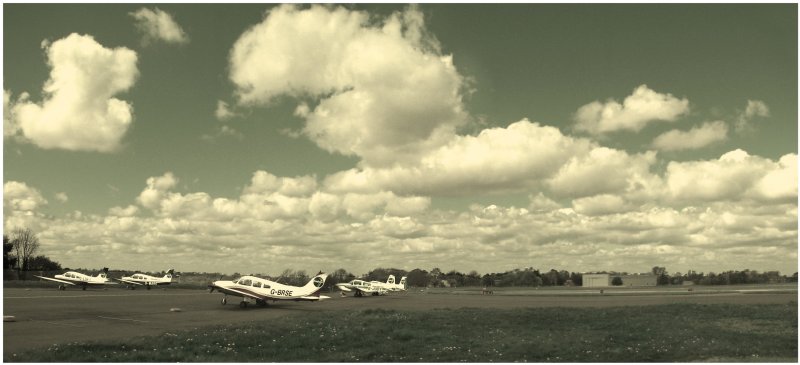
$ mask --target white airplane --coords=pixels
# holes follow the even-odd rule
[[[359,298],[365,294],[369,294],[375,296],[382,295],[386,294],[389,290],[381,286],[376,285],[375,283],[384,284],[379,282],[369,282],[362,280],[356,279],[346,283],[339,283],[335,285],[343,292],[343,297],[345,292],[355,291],[354,296]]]
[[[108,268],[104,268],[97,276],[91,276],[77,272],[69,271],[63,274],[56,275],[52,278],[35,275],[33,275],[39,278],[60,283],[58,290],[66,290],[66,285],[79,286],[84,290],[89,286],[112,285],[118,284],[107,278]]]
[[[398,291],[406,291],[406,276],[402,277],[398,285],[395,282],[395,276],[390,274],[385,284],[377,281],[372,281],[371,284],[373,285],[393,292]]]
[[[179,275],[174,275],[174,269],[169,269],[164,277],[155,277],[140,273],[136,273],[130,276],[124,276],[116,280],[121,282],[127,284],[129,289],[134,290],[136,285],[144,285],[147,290],[151,290],[151,286],[166,285],[177,282],[176,277]]]
[[[254,300],[256,305],[263,307],[267,305],[267,300],[275,301],[280,300],[307,301],[317,301],[331,298],[319,294],[324,284],[328,274],[320,273],[313,278],[305,285],[301,287],[286,285],[269,280],[252,276],[243,276],[236,280],[232,281],[221,280],[213,282],[209,287],[209,292],[216,290],[224,295],[221,302],[224,306],[227,302],[227,295],[242,297],[239,307],[246,308],[250,300]]]

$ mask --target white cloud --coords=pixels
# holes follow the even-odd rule
[[[23,183],[6,183],[4,208],[9,210],[4,217],[6,227],[32,227],[38,232],[44,248],[57,261],[91,266],[94,262],[113,259],[122,267],[149,269],[147,262],[161,262],[166,256],[188,271],[245,271],[279,273],[281,269],[332,270],[342,267],[358,273],[380,266],[428,269],[455,262],[454,269],[486,272],[525,267],[534,262],[537,268],[562,268],[573,271],[594,270],[648,271],[654,264],[665,265],[672,271],[714,271],[738,268],[796,270],[797,204],[787,198],[759,200],[742,196],[736,201],[691,200],[691,206],[680,208],[633,204],[624,196],[605,194],[573,200],[573,208],[563,208],[542,193],[531,197],[532,209],[492,205],[476,205],[466,212],[432,210],[425,197],[401,197],[388,192],[365,194],[343,194],[301,189],[305,194],[291,197],[278,193],[287,186],[308,185],[264,172],[255,174],[246,192],[236,199],[218,198],[202,192],[174,193],[177,179],[170,174],[149,178],[145,190],[158,190],[162,194],[155,215],[139,215],[137,205],[111,208],[107,217],[77,212],[60,217],[36,213],[45,204],[36,190]],[[787,155],[777,163],[758,157],[775,171],[793,166],[797,155]],[[744,158],[735,154],[724,159]]]
[[[414,158],[419,152],[440,146],[452,137],[455,128],[466,123],[460,92],[463,82],[452,63],[451,57],[439,54],[435,40],[426,33],[421,13],[413,6],[401,13],[395,13],[378,23],[366,13],[335,7],[315,5],[303,10],[293,5],[284,5],[272,9],[261,23],[249,29],[237,40],[230,54],[230,78],[237,87],[237,94],[242,104],[266,104],[279,95],[320,98],[313,110],[307,105],[297,114],[307,120],[302,132],[323,149],[341,154],[359,156],[364,164],[385,165],[407,158]]]
[[[573,156],[547,183],[551,191],[563,196],[580,197],[606,193],[619,193],[637,188],[633,184],[637,179],[646,178],[650,175],[649,169],[656,159],[655,153],[651,152],[637,155],[630,155],[623,151],[602,147],[596,147],[587,153]]]
[[[754,116],[763,117],[769,117],[770,114],[769,109],[766,104],[762,101],[758,100],[748,100],[747,103],[744,115],[749,118],[756,117]]]
[[[558,129],[523,120],[502,128],[484,129],[478,136],[455,136],[448,143],[420,157],[418,161],[410,161],[405,165],[398,164],[388,168],[376,168],[368,167],[348,170],[328,176],[325,181],[326,188],[333,191],[372,192],[386,190],[404,194],[428,194],[460,195],[469,193],[493,191],[514,191],[533,186],[558,171],[572,156],[586,154],[591,148],[591,142],[562,135]]]
[[[727,140],[728,125],[722,121],[705,122],[701,126],[692,128],[688,131],[671,130],[662,134],[655,138],[652,144],[653,148],[665,151],[673,151],[694,149],[698,149],[707,146],[716,142]]]
[[[679,99],[669,94],[662,94],[650,89],[645,85],[639,85],[630,96],[626,97],[622,104],[614,100],[608,100],[605,104],[598,101],[587,104],[579,108],[574,117],[576,121],[575,130],[583,131],[596,135],[623,130],[637,132],[644,128],[647,124],[656,121],[674,121],[680,116],[689,112],[689,99]]]
[[[737,200],[748,197],[753,197],[766,199],[797,198],[797,179],[796,154],[785,155],[777,163],[769,159],[750,155],[745,151],[738,149],[722,155],[718,160],[701,161],[673,162],[668,163],[665,179],[670,198],[680,201],[716,201]]]
[[[218,100],[217,104],[217,108],[215,110],[215,116],[218,120],[223,121],[230,119],[238,115],[231,110],[229,104],[221,100]]]
[[[147,45],[152,41],[162,41],[166,43],[179,44],[189,43],[189,38],[180,26],[175,21],[171,15],[157,8],[153,9],[141,8],[138,11],[129,13],[135,20],[135,25],[140,32],[143,33],[143,44]]]
[[[788,154],[781,157],[777,167],[768,172],[754,184],[753,191],[757,196],[766,199],[781,199],[793,201],[797,200],[798,178],[798,173],[797,169],[798,163],[796,154]]]
[[[178,181],[171,172],[166,172],[165,174],[159,177],[151,177],[147,179],[147,186],[140,194],[137,199],[137,202],[146,208],[152,209],[156,209],[160,206],[160,202],[164,199],[168,191],[176,185]]]
[[[736,118],[735,129],[737,133],[742,133],[752,129],[751,121],[757,117],[764,118],[771,116],[768,106],[763,101],[757,100],[748,100],[745,110]]]
[[[62,203],[66,203],[69,199],[67,194],[63,192],[59,192],[54,195],[55,199]]]
[[[28,212],[37,210],[41,206],[48,204],[47,200],[43,198],[43,197],[39,190],[30,187],[23,182],[9,181],[3,185],[3,198],[4,214],[8,215],[12,211],[23,211]]]
[[[51,72],[43,90],[45,97],[41,104],[29,101],[28,93],[23,93],[12,107],[12,115],[24,138],[42,148],[109,152],[117,149],[133,118],[132,104],[112,97],[117,94],[128,90],[134,83],[138,74],[136,53],[126,48],[109,49],[102,46],[90,36],[73,33],[46,46],[46,51]]]
[[[316,191],[317,187],[316,177],[308,175],[304,176],[299,176],[294,178],[278,177],[266,171],[260,170],[254,173],[249,186],[245,187],[244,194],[262,194],[279,193],[283,195],[296,197],[303,196],[310,196]]]
[[[603,194],[574,200],[572,201],[573,207],[577,213],[591,216],[623,212],[630,209],[622,198],[615,195]]]
[[[138,213],[139,209],[136,205],[129,205],[125,208],[121,207],[113,207],[109,209],[108,215],[114,217],[133,217]]]

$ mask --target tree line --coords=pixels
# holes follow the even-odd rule
[[[369,281],[386,281],[389,275],[394,275],[398,282],[403,275],[407,277],[407,287],[462,287],[466,286],[503,287],[581,286],[583,273],[552,269],[545,271],[529,267],[522,269],[515,269],[503,272],[480,274],[475,270],[465,273],[454,270],[445,272],[438,268],[434,268],[429,271],[418,268],[409,271],[395,268],[375,268],[360,278],[343,268],[338,269],[329,274],[325,287],[332,288],[335,284],[347,282],[357,278]],[[654,266],[649,273],[655,276],[657,285],[681,285],[689,283],[703,285],[761,284],[772,283],[797,282],[797,272],[790,276],[782,275],[776,271],[759,272],[755,270],[731,270],[719,273],[711,272],[706,273],[690,270],[684,274],[677,272],[670,275],[663,266]],[[10,236],[3,235],[3,266],[4,270],[16,270],[19,278],[24,278],[24,273],[30,271],[53,271],[62,269],[60,264],[43,255],[36,255],[40,246],[38,238],[30,229],[16,228]],[[256,275],[290,285],[301,286],[307,283],[314,275],[301,270],[286,269],[278,276]],[[181,280],[187,282],[217,280],[227,276],[219,273],[194,273],[184,272]],[[624,285],[621,276],[629,274],[625,272],[608,272],[602,271],[594,273],[608,273],[612,279],[612,285]],[[234,272],[233,277],[242,276]]]

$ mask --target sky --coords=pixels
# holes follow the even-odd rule
[[[797,53],[797,4],[428,4],[292,5],[258,4],[7,4],[3,5],[3,233],[30,227],[41,240],[40,252],[68,267],[280,274],[285,269],[329,272],[342,267],[358,275],[378,267],[490,273],[529,267],[545,270],[649,272],[654,265],[670,271],[778,270],[789,275],[797,271]]]

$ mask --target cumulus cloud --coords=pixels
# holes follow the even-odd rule
[[[674,121],[680,116],[689,112],[689,99],[679,99],[668,93],[662,94],[650,89],[645,85],[640,85],[621,104],[613,99],[603,103],[597,101],[587,104],[579,108],[574,117],[576,121],[575,130],[583,131],[596,135],[623,130],[637,132],[644,128],[647,124],[656,121]]]
[[[4,215],[11,211],[23,211],[28,212],[37,210],[40,207],[49,203],[44,199],[40,191],[34,188],[30,187],[24,182],[10,181],[4,183],[3,189]]]
[[[140,194],[137,199],[137,202],[146,208],[153,209],[157,209],[169,190],[173,188],[177,183],[178,181],[171,172],[166,172],[165,174],[159,177],[151,177],[147,179],[147,186]]]
[[[737,200],[746,197],[775,198],[797,198],[797,175],[796,154],[785,155],[777,163],[769,159],[751,155],[740,149],[722,155],[718,160],[678,162],[674,161],[668,164],[665,178],[669,196],[674,199],[685,201],[708,201]]]
[[[43,88],[44,100],[40,103],[30,102],[28,93],[23,93],[11,107],[14,125],[18,127],[23,137],[41,148],[109,152],[117,149],[133,118],[132,104],[112,97],[133,87],[138,74],[136,53],[124,47],[112,49],[103,47],[90,36],[73,33],[50,44],[44,44],[51,72]]]
[[[486,129],[476,136],[454,136],[449,143],[431,151],[412,163],[384,168],[367,167],[348,170],[328,176],[325,181],[326,187],[333,191],[371,192],[385,190],[406,194],[432,194],[457,195],[479,191],[511,191],[530,186],[553,174],[574,155],[586,154],[592,148],[589,140],[572,138],[564,135],[556,128],[523,120],[502,128]]]
[[[126,207],[113,207],[109,209],[108,215],[114,217],[133,217],[138,213],[139,209],[136,205],[129,205]]]
[[[577,199],[572,202],[574,210],[578,213],[590,216],[623,212],[630,209],[622,197],[608,194],[603,194],[594,196]]]
[[[386,165],[441,145],[451,138],[455,128],[467,122],[460,95],[463,81],[453,65],[451,57],[439,54],[436,40],[427,34],[421,12],[414,6],[379,21],[370,18],[369,14],[338,7],[313,5],[305,10],[293,5],[284,5],[272,9],[262,22],[247,30],[235,43],[230,54],[230,78],[236,86],[240,104],[266,104],[280,95],[318,98],[315,108],[304,105],[297,114],[307,121],[302,132],[324,150],[341,154],[359,156],[365,164]]]
[[[547,184],[552,191],[562,196],[575,197],[582,197],[605,193],[618,193],[635,189],[634,183],[640,178],[645,178],[650,175],[649,169],[651,165],[655,163],[655,153],[649,152],[637,155],[630,155],[624,151],[601,147],[595,147],[587,153],[573,156],[560,169],[552,178],[548,179]]]
[[[692,200],[683,207],[668,207],[649,204],[632,204],[624,195],[602,194],[575,199],[569,209],[540,193],[531,196],[529,208],[497,205],[474,205],[467,212],[433,210],[427,197],[406,197],[387,192],[357,194],[324,192],[303,177],[280,177],[264,172],[256,172],[239,197],[234,199],[215,197],[203,192],[176,193],[177,178],[168,173],[147,179],[144,191],[157,191],[156,215],[139,214],[139,206],[113,207],[105,217],[77,212],[60,217],[37,213],[46,203],[36,189],[19,182],[6,183],[4,190],[5,225],[10,227],[25,226],[36,228],[44,247],[55,259],[85,265],[112,258],[122,267],[141,268],[149,262],[162,262],[166,256],[188,270],[231,272],[230,262],[237,262],[236,270],[277,273],[284,268],[365,271],[381,265],[428,269],[455,262],[454,269],[492,271],[530,266],[565,268],[572,271],[595,270],[649,270],[657,261],[674,270],[723,270],[737,267],[720,266],[720,262],[756,268],[792,270],[796,267],[797,203],[785,197],[756,197],[754,186],[780,181],[783,168],[796,171],[796,155],[787,155],[777,161],[736,153],[719,160],[739,159],[752,168],[762,162],[766,168],[744,194],[732,194],[728,200]],[[91,261],[82,261],[91,250]],[[342,258],[332,263],[332,254]],[[753,249],[753,242],[759,242],[758,250]],[[394,253],[387,258],[387,248]]]
[[[673,151],[697,149],[707,146],[716,142],[727,140],[728,125],[723,121],[704,122],[701,126],[692,128],[688,131],[672,130],[664,133],[655,138],[652,143],[653,148],[664,151]]]
[[[607,193],[639,194],[638,199],[653,198],[647,192],[658,189],[659,179],[649,171],[657,159],[654,152],[631,155],[624,151],[599,146],[595,143],[583,138],[575,138],[561,134],[558,129],[523,120],[502,128],[485,129],[476,136],[456,136],[449,143],[422,156],[418,162],[384,168],[366,166],[339,172],[325,177],[325,189],[336,192],[372,192],[385,190],[403,194],[456,196],[505,192],[546,191],[565,198],[575,198]]]
[[[154,41],[162,41],[166,43],[179,44],[184,44],[189,42],[189,38],[183,30],[177,23],[170,14],[159,9],[140,8],[139,10],[129,13],[135,20],[135,26],[143,35],[143,44],[146,45]]]

